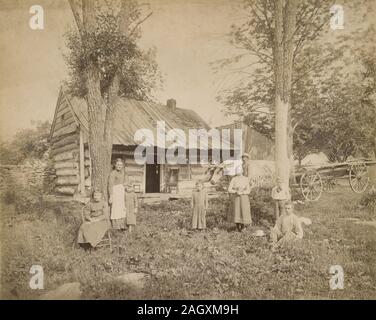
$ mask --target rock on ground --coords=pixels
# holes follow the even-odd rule
[[[120,282],[126,285],[131,286],[136,289],[140,290],[144,288],[145,283],[148,277],[148,275],[144,273],[125,273],[125,274],[118,276],[116,279]]]
[[[81,297],[82,292],[81,291],[81,287],[79,282],[76,282],[72,283],[67,283],[60,286],[56,289],[48,292],[44,294],[39,297],[40,300],[79,300]]]

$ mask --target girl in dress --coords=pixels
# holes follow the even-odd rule
[[[126,213],[124,200],[125,194],[124,189],[125,175],[124,177],[123,163],[122,159],[118,158],[115,163],[115,167],[112,171],[109,176],[108,187],[109,199],[109,203],[111,207],[111,217],[112,227],[115,229],[125,230],[126,224]]]
[[[192,216],[192,229],[197,229],[201,230],[206,229],[206,213],[208,206],[208,199],[207,194],[203,187],[203,183],[201,181],[197,181],[196,184],[196,189],[193,191],[191,201],[191,206],[193,211]]]
[[[131,233],[136,224],[136,215],[138,211],[138,201],[136,193],[134,192],[134,188],[132,184],[127,184],[129,185],[126,185],[125,197],[126,219],[126,220],[128,227],[129,232]]]
[[[242,170],[238,170],[236,175],[231,181],[229,186],[228,191],[231,195],[232,203],[232,215],[230,218],[231,222],[235,223],[238,231],[242,231],[245,225],[250,225],[252,222],[251,216],[250,207],[249,195],[251,190],[250,188],[249,179],[242,174]]]

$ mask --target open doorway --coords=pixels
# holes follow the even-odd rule
[[[146,164],[146,174],[145,189],[145,193],[159,193],[160,191],[160,165],[158,164]]]

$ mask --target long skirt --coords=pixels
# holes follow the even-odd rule
[[[197,207],[193,209],[192,222],[192,229],[206,229],[206,213],[205,209],[200,207]]]
[[[108,221],[106,220],[100,220],[102,221],[84,222],[80,227],[78,233],[77,242],[80,244],[86,243],[90,243],[92,247],[95,247],[103,238],[105,234],[108,229]]]
[[[126,218],[121,218],[119,219],[111,219],[112,228],[115,229],[125,229],[126,227]]]
[[[136,216],[134,212],[134,210],[129,210],[128,212],[127,210],[127,214],[126,221],[127,225],[136,225]]]
[[[125,224],[126,212],[124,197],[125,193],[124,190],[124,186],[121,184],[117,185],[116,184],[113,188],[112,202],[111,209],[111,220],[113,228],[117,229],[121,229],[125,228]]]
[[[250,205],[249,196],[247,195],[233,195],[231,196],[232,202],[232,211],[233,213],[231,222],[236,223],[244,224],[247,225],[252,223]]]

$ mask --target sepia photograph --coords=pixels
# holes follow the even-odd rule
[[[134,316],[168,317],[210,315],[238,315],[245,312],[237,302],[253,300],[376,300],[376,0],[0,0],[0,300],[139,300],[132,310]],[[173,300],[188,301],[173,308]]]

